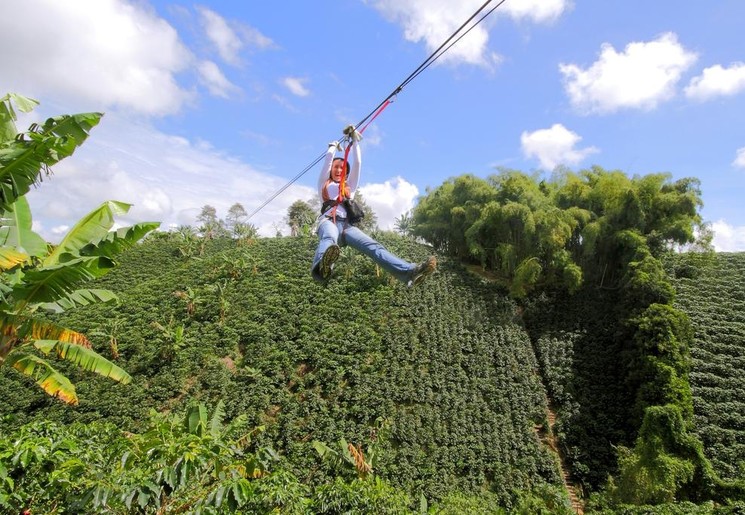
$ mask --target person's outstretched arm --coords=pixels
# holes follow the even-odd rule
[[[350,173],[347,179],[347,182],[352,198],[359,183],[361,172],[361,147],[360,142],[362,138],[361,134],[352,126],[350,126],[350,136],[352,140],[352,148],[350,152],[352,154],[350,166]]]
[[[359,141],[356,141],[352,146],[350,153],[352,154],[350,166],[350,173],[347,179],[347,183],[351,193],[353,195],[359,183],[361,172],[361,149]]]
[[[323,198],[323,188],[327,180],[329,179],[332,162],[338,148],[338,142],[334,141],[330,142],[318,177],[317,188],[320,198]]]

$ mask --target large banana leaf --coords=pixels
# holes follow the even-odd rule
[[[78,400],[74,385],[70,382],[68,378],[58,372],[46,361],[32,354],[17,351],[10,354],[5,362],[23,374],[33,378],[37,384],[49,395],[58,397],[64,402],[69,404],[78,405]]]
[[[0,142],[12,140],[14,139],[17,133],[17,129],[15,124],[16,116],[11,104],[8,100],[10,96],[6,95],[0,102]]]
[[[41,170],[44,165],[45,157],[49,151],[49,142],[13,141],[0,148],[0,210],[7,210],[20,196],[24,196],[37,181]]]
[[[76,148],[85,141],[91,128],[98,123],[102,115],[101,113],[84,113],[76,115],[65,115],[48,119],[42,127],[35,126],[36,130],[28,133],[26,138],[0,141],[0,210],[6,210],[19,197],[26,194],[37,181],[42,170],[58,162],[73,153]]]
[[[83,334],[61,326],[49,321],[41,320],[23,315],[18,315],[0,312],[0,335],[9,337],[19,340],[23,340],[27,338],[38,340],[52,339],[67,342],[86,347],[90,347],[90,341]]]
[[[17,129],[14,122],[17,118],[12,105],[13,102],[21,112],[30,112],[40,102],[17,94],[11,93],[0,98],[0,142],[14,139],[17,133]]]
[[[83,334],[47,321],[28,318],[28,326],[30,330],[30,337],[36,340],[52,339],[73,344],[84,347],[90,347],[91,345],[87,337]]]
[[[74,138],[76,146],[80,146],[89,135],[90,130],[99,123],[104,113],[94,112],[71,115],[61,115],[47,119],[41,128],[42,132],[46,134],[53,134],[61,138]]]
[[[93,256],[89,257],[81,257],[53,266],[34,269],[25,272],[22,282],[13,287],[13,296],[16,301],[23,301],[27,304],[56,302],[76,292],[82,284],[105,274],[114,264],[109,258],[102,256]]]
[[[127,213],[131,205],[122,202],[112,201],[107,201],[81,219],[67,234],[53,252],[48,255],[43,264],[46,267],[58,264],[63,255],[68,254],[78,256],[83,248],[90,244],[95,244],[107,236],[114,223],[114,216]]]
[[[0,271],[6,271],[11,269],[18,265],[26,262],[30,257],[26,254],[18,251],[12,248],[6,247],[0,247]]]
[[[62,312],[76,307],[99,303],[106,303],[115,302],[119,299],[112,291],[103,289],[80,289],[70,294],[66,297],[50,303],[45,303],[41,305],[42,309],[55,312]]]
[[[87,245],[80,251],[81,255],[92,256],[90,255],[104,256],[112,258],[134,245],[146,235],[160,226],[160,222],[145,222],[128,227],[120,228],[119,230],[110,232],[100,242]]]
[[[39,257],[45,255],[47,250],[47,245],[43,238],[37,234],[32,229],[32,217],[30,208],[25,197],[19,197],[8,209],[0,214],[0,245],[8,247],[14,247],[18,251],[33,256]]]
[[[57,340],[37,340],[33,342],[34,347],[47,355],[51,352],[55,352],[59,358],[69,361],[79,366],[86,371],[90,371],[124,384],[130,383],[132,378],[127,372],[91,349],[77,345]]]
[[[184,422],[185,422],[185,429],[191,434],[202,436],[206,433],[207,429],[208,420],[206,407],[202,403],[190,406],[187,411]]]

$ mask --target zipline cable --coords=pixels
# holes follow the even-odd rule
[[[503,4],[507,0],[501,0],[465,32],[451,42],[464,28],[490,4],[494,0],[488,0],[475,12],[457,29],[453,32],[449,38],[445,41],[428,57],[396,88],[374,109],[355,126],[358,127],[364,123],[367,119],[388,101],[395,96],[406,86],[412,81],[473,29],[483,21],[486,17]]]
[[[433,52],[403,81],[381,102],[354,127],[361,127],[368,119],[377,117],[399,92],[452,47],[495,10],[503,4],[506,0],[501,0],[469,28],[459,36],[457,35],[494,0],[488,0],[476,11],[444,42]],[[261,210],[311,169],[325,157],[326,152],[322,152],[317,158],[283,186],[246,217],[249,219]],[[362,130],[363,132],[367,125]]]
[[[257,208],[247,216],[247,220],[254,216],[254,215],[260,211],[295,182],[308,171],[311,169],[325,157],[326,152],[323,152],[310,164],[300,172],[292,179],[278,190]]]

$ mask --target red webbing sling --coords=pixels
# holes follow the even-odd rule
[[[336,223],[335,219],[336,209],[339,203],[342,203],[344,199],[344,194],[346,190],[346,177],[349,170],[349,165],[348,156],[355,141],[350,133],[350,142],[345,150],[344,159],[345,169],[340,182],[339,189],[339,193],[337,197],[337,204],[334,208],[332,215],[334,223]],[[388,98],[374,114],[370,119],[358,132],[362,134],[365,130],[374,120],[392,101]]]

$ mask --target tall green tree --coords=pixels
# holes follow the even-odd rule
[[[143,223],[113,231],[114,217],[127,212],[130,205],[119,202],[107,201],[79,221],[56,246],[48,243],[33,231],[31,213],[24,195],[30,185],[39,181],[50,165],[71,154],[87,137],[102,115],[97,113],[51,118],[41,126],[33,125],[28,133],[17,134],[11,100],[20,102],[20,107],[25,109],[37,102],[16,95],[7,95],[0,103],[0,132],[6,140],[0,141],[0,174],[2,185],[0,223],[0,366],[9,366],[30,377],[47,393],[71,404],[78,402],[74,386],[67,377],[54,368],[43,356],[53,354],[82,368],[121,382],[132,380],[126,372],[92,350],[90,343],[83,334],[50,322],[42,316],[45,311],[57,312],[98,302],[113,302],[117,297],[108,290],[84,288],[85,283],[102,276],[115,266],[115,257],[157,227],[159,223]]]
[[[225,222],[218,217],[216,210],[212,205],[205,205],[195,220],[201,224],[198,229],[203,238],[208,240],[227,235],[227,230],[225,226]]]
[[[242,230],[242,226],[245,225],[248,214],[241,203],[236,202],[229,209],[226,217],[225,224],[227,229],[234,237],[238,237]]]
[[[421,237],[430,243],[438,250],[463,259],[471,258],[471,251],[465,237],[466,232],[481,215],[482,208],[495,198],[496,192],[492,184],[483,179],[470,175],[465,175],[450,179],[434,190],[428,190],[413,212],[414,230],[415,235]]]
[[[678,245],[690,244],[696,241],[696,232],[704,226],[698,210],[702,205],[700,183],[696,178],[685,178],[672,182],[670,174],[662,173],[631,177],[618,170],[610,171],[597,166],[576,173],[568,173],[563,177],[556,194],[557,204],[563,208],[577,207],[591,213],[591,219],[581,227],[579,243],[575,240],[571,250],[591,280],[598,286],[615,288],[627,277],[626,264],[639,259],[638,252],[648,252],[656,258]]]
[[[318,215],[317,211],[307,202],[302,200],[298,200],[289,206],[287,213],[286,220],[289,227],[291,236],[299,236],[304,234],[308,234]]]
[[[515,297],[522,297],[539,284],[560,284],[574,291],[582,281],[582,272],[566,248],[582,219],[590,216],[580,210],[562,210],[553,203],[553,190],[534,178],[517,171],[503,170],[485,180],[467,174],[450,180],[421,200],[414,213],[415,234],[432,243],[440,250],[463,259],[480,263],[482,267],[496,273]]]
[[[645,253],[655,259],[675,246],[695,242],[697,232],[706,235],[698,209],[701,205],[699,182],[695,179],[687,178],[672,182],[669,174],[654,174],[632,178],[619,171],[607,171],[598,166],[578,173],[562,170],[548,180],[511,170],[503,170],[485,180],[467,174],[450,180],[423,196],[414,212],[415,233],[441,251],[468,261],[475,261],[499,275],[515,297],[523,296],[539,285],[558,285],[574,291],[587,279],[601,287],[615,288],[632,280],[627,264],[642,261]]]
[[[412,236],[413,234],[414,223],[412,213],[411,211],[406,211],[408,212],[403,213],[398,217],[394,220],[394,229],[401,234],[405,236]]]
[[[361,205],[365,215],[362,221],[357,225],[362,231],[369,232],[376,230],[378,221],[377,216],[373,209],[366,201],[363,195],[359,190],[355,194],[355,200]]]

